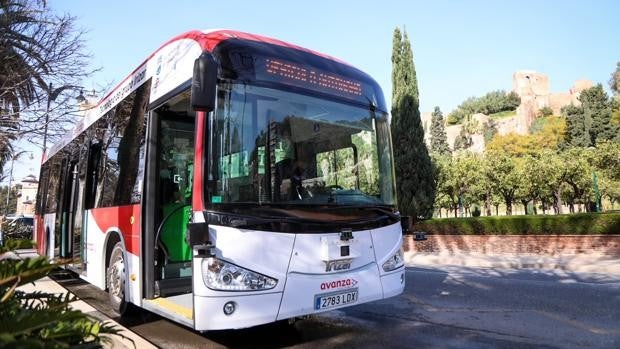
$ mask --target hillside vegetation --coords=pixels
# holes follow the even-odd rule
[[[521,102],[520,97],[514,92],[507,93],[501,89],[497,91],[492,91],[481,97],[470,97],[462,103],[453,111],[447,116],[447,124],[452,125],[457,124],[464,120],[469,116],[473,114],[480,113],[488,115],[508,111],[515,111]]]

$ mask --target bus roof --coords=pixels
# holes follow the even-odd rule
[[[112,89],[94,106],[85,111],[82,119],[77,122],[75,128],[66,134],[44,154],[43,163],[85,130],[148,79],[154,77],[151,89],[150,101],[154,101],[190,79],[192,75],[193,61],[204,51],[212,52],[221,43],[227,40],[236,39],[265,43],[298,50],[349,66],[349,64],[337,58],[273,38],[244,32],[224,29],[216,29],[212,30],[192,30],[179,35],[166,42],[151,54],[116,86]]]

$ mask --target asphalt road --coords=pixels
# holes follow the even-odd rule
[[[577,348],[620,348],[620,277],[591,274],[574,274],[562,271],[510,270],[446,267],[439,269],[408,268],[406,292],[399,297],[331,312],[301,320],[292,325],[279,323],[234,331],[215,331],[201,334],[145,311],[131,317],[118,319],[106,305],[107,294],[90,285],[61,273],[54,275],[55,280],[107,316],[111,317],[157,346],[165,348],[278,347],[305,348]]]

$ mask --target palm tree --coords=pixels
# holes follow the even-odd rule
[[[37,87],[45,86],[41,73],[47,72],[46,61],[43,55],[45,48],[41,48],[36,36],[30,29],[38,20],[37,15],[42,11],[32,9],[33,2],[25,0],[0,0],[0,99],[2,103],[2,114],[17,118],[21,109],[21,104],[28,105],[37,99]],[[28,36],[29,32],[34,35]]]
[[[90,57],[83,53],[83,31],[75,29],[75,18],[68,15],[57,16],[51,13],[44,0],[0,0],[0,171],[12,151],[10,143],[18,138],[27,134],[34,134],[39,137],[43,134],[46,119],[57,121],[49,116],[50,109],[45,107],[49,100],[55,100],[57,96],[51,98],[53,93],[52,84],[56,86],[71,86],[80,85],[81,80],[93,71],[84,71]],[[62,105],[65,99],[59,97],[57,104]]]

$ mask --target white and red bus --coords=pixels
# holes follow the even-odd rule
[[[404,274],[401,218],[396,209],[394,170],[387,110],[380,87],[370,76],[338,59],[271,38],[231,30],[193,31],[178,36],[161,46],[83,117],[73,130],[43,156],[35,219],[38,253],[54,258],[72,258],[76,262],[69,267],[90,283],[108,291],[113,308],[122,313],[132,304],[201,331],[248,327],[395,296],[404,290]]]

